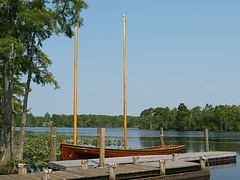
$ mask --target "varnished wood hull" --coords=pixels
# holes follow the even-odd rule
[[[172,145],[166,146],[168,145],[164,145],[162,146],[158,146],[149,148],[135,149],[123,149],[105,148],[105,156],[106,158],[111,157],[115,157],[134,156],[157,155],[165,155],[179,152],[185,148],[185,145],[175,146],[176,145]],[[62,160],[71,160],[84,159],[88,159],[99,158],[99,156],[100,148],[87,146],[75,145],[63,143],[61,143],[61,152]]]

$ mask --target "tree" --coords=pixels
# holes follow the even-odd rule
[[[71,28],[77,22],[80,28],[84,20],[79,15],[82,9],[87,8],[87,4],[82,0],[54,0],[50,1],[42,0],[3,0],[0,5],[0,23],[1,39],[0,43],[1,77],[1,117],[2,121],[1,142],[1,153],[4,153],[2,160],[9,160],[13,156],[14,120],[14,107],[16,99],[14,95],[14,90],[18,85],[20,79],[24,74],[27,78],[26,84],[22,83],[20,84],[24,86],[24,93],[22,109],[21,129],[17,155],[15,159],[22,160],[25,132],[28,98],[31,88],[31,81],[41,85],[50,84],[55,85],[55,88],[58,88],[58,84],[52,73],[48,71],[48,67],[53,63],[41,49],[44,40],[48,39],[54,34],[65,34],[66,36],[71,38],[74,34]]]
[[[27,107],[28,98],[30,90],[30,84],[32,79],[35,83],[44,85],[48,83],[50,84],[54,84],[57,89],[59,84],[54,79],[53,75],[47,69],[50,64],[51,66],[51,60],[40,50],[43,41],[51,37],[55,33],[57,34],[62,33],[71,38],[74,34],[71,28],[77,22],[81,27],[83,20],[77,12],[81,12],[81,9],[87,8],[87,4],[82,0],[53,0],[51,9],[47,5],[47,1],[43,0],[34,0],[30,2],[25,2],[26,4],[23,9],[18,16],[19,26],[25,30],[23,34],[24,40],[25,45],[27,49],[27,57],[26,61],[27,67],[27,80],[24,97],[23,104],[23,108],[21,128],[19,139],[18,151],[16,157],[17,160],[21,160],[23,155],[23,146],[24,142],[26,121]]]
[[[211,130],[217,130],[219,129],[215,126],[216,122],[214,119],[214,111],[215,111],[213,106],[209,104],[206,104],[202,111],[202,115],[201,122],[199,122],[198,126],[199,126],[198,130],[202,130],[206,128],[210,129]]]
[[[202,117],[203,119],[201,108],[200,106],[197,106],[195,107],[190,110],[190,129],[193,130],[199,130],[198,128],[202,126],[203,128],[203,124]]]
[[[179,104],[177,114],[176,121],[177,119],[178,130],[187,130],[189,125],[189,111],[187,107],[186,107],[184,103],[180,103],[180,106]]]
[[[1,69],[0,73],[1,83],[1,98],[0,96],[1,104],[1,140],[0,152],[1,158],[1,164],[3,164],[13,156],[15,152],[14,141],[14,121],[16,109],[15,107],[19,100],[15,95],[14,97],[14,92],[20,94],[21,89],[19,85],[21,85],[18,80],[21,73],[19,70],[19,66],[22,59],[22,54],[24,49],[23,45],[19,42],[17,38],[19,34],[16,30],[16,26],[15,22],[19,7],[20,1],[11,1],[5,0],[1,2],[0,9],[0,45],[0,65]]]
[[[140,121],[142,129],[153,129],[153,113],[154,109],[152,108],[148,108],[150,109],[147,109],[143,111],[142,112],[140,116],[141,116],[141,117]]]

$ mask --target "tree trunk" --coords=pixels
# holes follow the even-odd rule
[[[11,156],[11,137],[10,133],[11,121],[11,103],[10,96],[11,98],[10,92],[11,94],[9,84],[10,84],[9,75],[10,75],[9,70],[10,59],[5,62],[4,63],[3,82],[3,105],[5,105],[1,108],[3,109],[2,116],[3,114],[2,121],[2,130],[1,145],[2,143],[1,152],[2,156],[1,157],[0,164],[5,164],[6,162],[6,161],[10,160]]]
[[[14,158],[15,154],[15,148],[14,139],[15,141],[14,132],[15,128],[14,121],[14,102],[13,95],[14,91],[13,93],[14,85],[14,76],[15,72],[13,71],[15,71],[14,67],[15,63],[15,52],[13,44],[12,45],[12,55],[13,55],[11,63],[11,75],[10,88],[10,92],[9,96],[10,95],[9,99],[11,102],[10,106],[11,106],[10,110],[11,116],[11,124],[10,129],[11,135],[10,139],[11,145],[11,154]]]
[[[30,63],[28,71],[27,85],[26,83],[24,98],[23,103],[23,108],[21,124],[21,128],[20,132],[18,148],[17,152],[16,157],[15,159],[19,161],[23,159],[23,150],[25,135],[26,122],[27,108],[28,99],[30,88],[30,86],[32,75],[33,61],[34,51],[35,37],[36,33],[34,30],[32,41],[30,59]]]
[[[23,158],[23,150],[25,135],[26,122],[27,108],[28,97],[29,95],[30,85],[32,73],[32,69],[30,67],[28,74],[27,85],[26,83],[24,98],[23,105],[23,109],[21,123],[21,128],[20,132],[18,148],[16,156],[16,160],[22,160]],[[30,63],[31,65],[32,63],[32,59]]]
[[[4,132],[5,128],[5,122],[4,111],[5,103],[4,96],[2,96],[1,99],[1,114],[2,124],[1,128],[2,126],[1,131],[1,137],[0,141],[1,139],[0,143],[1,141],[0,148],[0,156],[1,154],[4,150],[5,146],[5,130]],[[3,88],[3,81],[2,83],[2,90]],[[4,79],[4,75],[2,78]]]

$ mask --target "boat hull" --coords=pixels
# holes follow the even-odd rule
[[[135,149],[123,149],[105,148],[105,158],[114,157],[137,156],[156,155],[165,155],[179,152],[185,148],[185,145],[175,146],[176,145],[172,145],[166,146],[168,145],[161,145],[163,146],[158,146],[149,148]],[[62,160],[71,160],[84,159],[88,159],[99,158],[100,148],[96,147],[85,146],[68,144],[64,143],[61,143],[61,152]]]

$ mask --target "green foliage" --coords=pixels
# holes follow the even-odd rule
[[[42,134],[26,134],[24,146],[24,157],[23,162],[27,163],[30,169],[31,169],[35,172],[41,170],[46,167],[47,167],[47,165],[50,160],[50,135]],[[63,135],[58,135],[57,138],[57,160],[60,160],[61,158],[60,144],[60,140],[64,139],[67,140],[71,138]],[[16,136],[16,141],[15,139],[16,146],[18,143],[18,136]]]
[[[99,127],[112,128],[123,127],[123,116],[116,116],[98,115],[94,115],[88,114],[90,115],[78,115],[77,118],[78,122],[77,126],[80,127]],[[33,114],[29,113],[31,114],[27,114],[27,126],[32,127],[42,127],[44,122],[49,122],[51,119],[53,122],[53,126],[58,127],[73,127],[73,115],[66,115],[62,114],[62,115],[53,114],[52,116],[48,113],[45,114],[44,117],[38,116],[37,117],[33,116]],[[129,116],[126,118],[128,119],[127,126],[130,127],[135,128],[133,127],[138,127],[138,123],[139,117]],[[16,126],[20,126],[20,122],[16,122]]]
[[[162,127],[167,130],[178,130],[182,131],[189,130],[202,130],[206,128],[212,131],[239,131],[240,127],[239,128],[240,122],[240,106],[232,105],[233,106],[225,105],[221,105],[214,107],[208,104],[202,109],[201,107],[197,106],[189,110],[183,102],[178,107],[171,110],[168,107],[164,108],[159,107],[157,108],[150,108],[143,111],[142,110],[141,117],[139,120],[139,128],[144,129],[159,129]]]
[[[25,79],[24,75],[28,74],[28,80],[42,85],[53,84],[55,88],[59,88],[58,83],[54,78],[53,74],[48,71],[48,67],[53,63],[41,49],[43,42],[54,34],[63,34],[70,38],[74,35],[73,28],[74,24],[78,22],[79,28],[83,23],[83,19],[80,15],[80,12],[88,7],[84,0],[53,0],[49,1],[43,0],[2,0],[0,4],[0,57],[0,77],[4,79],[6,72],[13,80],[14,92],[8,92],[14,94],[16,110],[19,114],[20,103],[23,95],[23,87],[29,86],[25,91],[29,92],[30,84],[19,82]],[[0,92],[2,97],[2,90],[4,87],[0,84]]]
[[[167,107],[150,108],[142,111],[140,117],[134,116],[127,116],[127,127],[131,128],[150,129],[159,129],[162,127],[166,130],[196,130],[198,131],[207,128],[212,131],[240,131],[240,106],[232,105],[233,106],[225,105],[221,105],[214,107],[208,104],[203,108],[197,106],[189,110],[182,102],[178,108],[171,109]],[[123,116],[92,115],[91,114],[87,115],[86,114],[77,116],[78,122],[78,127],[99,127],[112,128],[123,127]],[[59,115],[55,114],[51,115],[47,112],[44,117],[39,116],[35,117],[31,113],[27,115],[27,126],[32,127],[42,127],[44,122],[49,122],[51,119],[53,122],[53,126],[60,127],[73,127],[73,115]],[[15,125],[20,126],[19,120]]]
[[[25,162],[29,167],[29,168],[35,172],[38,171],[42,171],[43,168],[47,168],[48,163],[50,160],[50,135],[46,134],[33,134],[29,133],[25,135],[24,152],[24,160],[21,162]],[[57,144],[57,153],[56,151],[57,160],[61,160],[61,156],[60,141],[63,140],[68,143],[73,143],[72,138],[72,136],[68,136],[60,134],[57,134],[56,140]],[[95,137],[78,137],[78,144],[83,145],[87,145],[96,146],[97,144],[97,138]],[[119,146],[117,147],[123,146],[123,140],[114,140],[106,139],[105,141],[105,145],[106,147],[111,146]],[[9,161],[9,165],[11,168],[14,164],[18,164],[14,161]],[[16,137],[15,143],[17,146],[18,142],[18,134]]]

